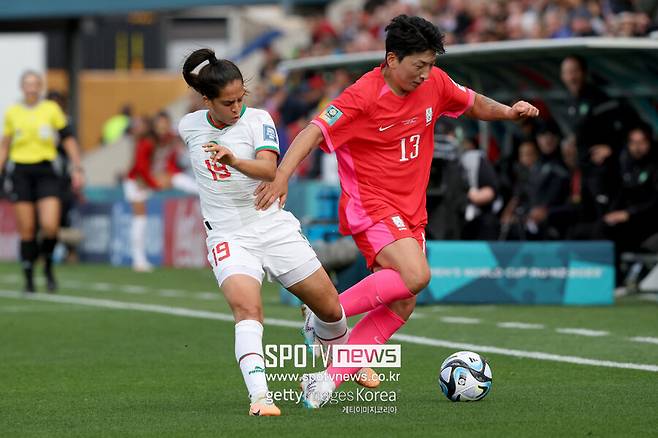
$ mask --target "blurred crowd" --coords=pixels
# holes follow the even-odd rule
[[[475,43],[490,41],[513,40],[533,38],[562,38],[592,36],[636,37],[649,35],[658,29],[658,1],[654,0],[367,0],[361,10],[347,9],[342,13],[340,19],[333,23],[324,17],[313,18],[310,25],[312,38],[310,46],[300,52],[298,56],[312,56],[383,49],[384,29],[392,18],[400,14],[419,15],[437,24],[446,35],[446,44]]]

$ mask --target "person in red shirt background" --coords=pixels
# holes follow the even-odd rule
[[[129,171],[123,185],[126,200],[131,203],[133,211],[133,218],[131,226],[131,240],[132,262],[133,270],[140,272],[148,272],[153,269],[146,256],[145,242],[147,221],[146,210],[146,202],[151,196],[153,191],[175,188],[191,194],[198,194],[198,189],[193,178],[183,172],[178,163],[178,157],[181,141],[173,131],[171,120],[167,113],[160,111],[152,121],[146,117],[138,117],[134,119],[131,131],[136,143],[133,165]]]
[[[367,73],[335,99],[295,138],[278,169],[275,181],[258,187],[256,203],[259,208],[268,208],[277,198],[284,204],[287,194],[288,180],[299,163],[317,146],[336,155],[342,191],[339,207],[340,232],[351,235],[374,273],[340,295],[340,300],[348,316],[369,312],[353,327],[348,344],[383,344],[406,322],[415,307],[416,297],[430,282],[430,270],[424,253],[426,216],[425,198],[433,152],[433,127],[440,116],[457,117],[463,114],[478,120],[514,120],[538,116],[539,110],[527,102],[519,101],[511,107],[497,102],[454,82],[445,72],[434,66],[437,54],[444,53],[443,36],[436,26],[423,18],[399,15],[386,28],[386,55],[383,64]],[[330,367],[326,371],[305,375],[302,384],[306,406],[315,408],[323,405],[347,375],[355,374],[359,369]]]

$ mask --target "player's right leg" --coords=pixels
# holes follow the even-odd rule
[[[16,217],[18,232],[20,240],[20,261],[24,276],[24,292],[29,293],[35,292],[35,288],[33,278],[33,270],[34,264],[38,256],[38,246],[36,240],[36,209],[35,204],[36,198],[36,194],[34,190],[35,182],[30,165],[22,165],[17,164],[10,166],[9,173],[11,190],[10,198],[13,203],[14,212]]]
[[[271,400],[266,380],[262,341],[263,331],[263,313],[260,293],[261,283],[249,275],[235,274],[224,280],[221,286],[222,291],[233,313],[235,320],[235,355],[248,391],[250,401],[249,416],[280,416],[280,410]]]
[[[24,277],[24,292],[31,293],[35,292],[33,276],[33,270],[34,264],[38,256],[38,247],[35,236],[36,218],[35,206],[32,202],[22,201],[14,202],[14,209],[20,241],[20,259]]]
[[[270,396],[267,384],[262,341],[263,331],[263,312],[260,292],[263,272],[259,259],[240,246],[238,237],[224,241],[221,237],[209,235],[207,242],[209,251],[208,258],[218,283],[232,311],[235,321],[235,356],[246,386],[250,402],[249,416],[280,416],[280,410],[273,402]]]

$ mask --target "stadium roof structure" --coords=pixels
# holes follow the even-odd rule
[[[3,1],[2,8],[0,12],[0,21],[19,20],[75,18],[86,16],[127,13],[137,11],[174,10],[203,6],[234,6],[264,4],[300,5],[321,4],[327,3],[327,0],[92,0],[31,0],[29,1]]]
[[[658,95],[658,39],[638,38],[576,38],[574,39],[506,41],[448,46],[446,53],[437,57],[437,65],[447,72],[456,80],[500,100],[509,100],[521,97],[561,98],[566,94],[560,80],[560,61],[569,54],[581,55],[586,61],[593,80],[613,96],[646,97]],[[279,67],[285,73],[301,70],[319,70],[341,68],[366,70],[383,62],[384,53],[380,51],[316,57],[285,61]]]

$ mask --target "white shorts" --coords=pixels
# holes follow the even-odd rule
[[[287,288],[305,279],[322,267],[313,249],[301,231],[300,223],[290,212],[280,210],[230,234],[208,231],[207,244],[209,261],[219,285],[230,276],[237,274],[249,275],[261,283],[265,272],[270,280],[277,280],[283,287]]]
[[[125,197],[128,202],[133,203],[139,203],[144,202],[150,198],[152,191],[148,187],[141,185],[136,181],[132,179],[125,179],[123,182],[123,188]]]

